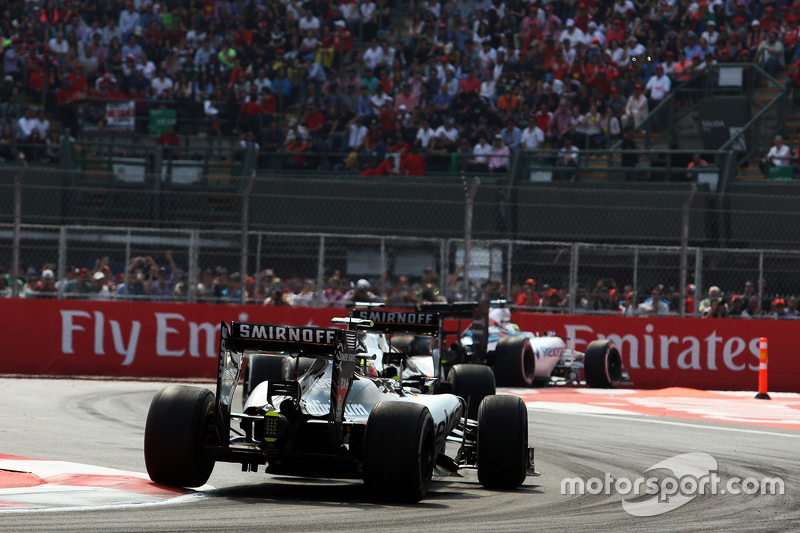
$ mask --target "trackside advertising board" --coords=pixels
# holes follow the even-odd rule
[[[0,373],[13,374],[74,375],[216,379],[220,322],[242,322],[330,328],[332,318],[347,316],[347,310],[229,305],[3,299],[0,307],[3,341],[0,345]],[[574,338],[577,349],[582,351],[592,339],[611,338],[620,348],[624,363],[636,388],[656,388],[679,386],[710,390],[758,390],[758,340],[765,336],[769,342],[769,391],[800,392],[800,354],[796,344],[800,334],[800,320],[696,319],[692,318],[548,315],[516,312],[512,317],[522,331],[555,331],[558,336]]]

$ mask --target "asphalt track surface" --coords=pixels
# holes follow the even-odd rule
[[[259,473],[243,473],[238,465],[218,464],[209,482],[215,489],[199,497],[167,504],[102,507],[94,509],[0,511],[0,532],[57,532],[342,531],[388,530],[393,531],[549,531],[768,532],[800,531],[800,481],[798,477],[800,434],[796,425],[777,427],[632,413],[616,407],[584,409],[547,402],[529,411],[529,434],[541,476],[531,478],[517,491],[495,492],[482,489],[474,472],[434,483],[428,497],[417,505],[394,505],[372,501],[360,482],[278,478]],[[0,379],[2,402],[0,413],[0,454],[73,462],[136,472],[146,472],[142,451],[143,431],[149,403],[162,384],[150,382],[75,380]],[[722,482],[734,477],[781,477],[785,483],[784,495],[702,495],[671,511],[648,517],[631,516],[623,509],[620,494],[562,495],[562,478],[603,478],[605,474],[632,479],[653,475],[651,467],[676,455],[701,452],[714,458]],[[388,463],[385,482],[391,483],[392,471]],[[536,393],[524,399],[534,405]],[[671,473],[662,469],[656,472],[663,477]]]

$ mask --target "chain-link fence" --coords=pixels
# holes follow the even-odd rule
[[[585,313],[619,313],[627,298],[634,311],[651,297],[654,287],[661,292],[675,314],[700,314],[699,303],[717,286],[726,301],[739,294],[745,306],[751,298],[764,309],[776,298],[791,299],[800,293],[796,272],[800,269],[800,251],[687,247],[684,277],[688,287],[684,295],[694,298],[694,305],[681,304],[682,255],[680,247],[665,247],[512,240],[472,240],[469,249],[469,287],[463,277],[466,252],[465,240],[360,234],[268,232],[252,231],[243,244],[241,232],[226,230],[187,230],[132,227],[22,225],[20,243],[20,284],[22,297],[41,297],[262,303],[276,292],[289,303],[300,305],[339,305],[352,296],[361,278],[370,284],[360,296],[384,300],[393,305],[412,305],[427,299],[458,301],[486,294],[534,310]],[[4,223],[0,227],[0,265],[11,265],[14,227]],[[0,275],[0,294],[9,295],[11,276],[4,267]],[[536,300],[518,299],[532,279]],[[52,285],[41,286],[47,270],[53,271]]]

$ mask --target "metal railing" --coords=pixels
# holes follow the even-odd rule
[[[469,270],[474,289],[465,293],[461,276],[465,254],[465,240],[360,234],[284,232],[249,232],[246,256],[242,256],[242,233],[234,231],[159,229],[132,227],[22,225],[21,230],[21,265],[28,285],[21,296],[79,299],[178,301],[220,303],[262,303],[273,290],[299,295],[304,289],[314,294],[297,305],[341,305],[341,297],[360,278],[369,280],[374,295],[395,305],[413,305],[423,299],[446,299],[451,301],[478,297],[478,284],[493,297],[504,297],[514,303],[525,279],[534,278],[540,295],[558,294],[558,304],[534,306],[531,310],[594,314],[621,313],[614,300],[631,293],[634,305],[645,303],[652,287],[662,285],[675,315],[698,315],[700,302],[712,286],[720,287],[726,300],[736,293],[748,296],[746,282],[753,282],[749,296],[757,297],[759,303],[800,294],[796,273],[800,265],[800,252],[764,249],[727,249],[688,247],[685,278],[695,286],[695,307],[687,310],[680,296],[681,248],[676,246],[626,246],[563,241],[472,240]],[[174,290],[168,297],[147,295],[146,286],[157,277],[151,263],[171,270],[170,256],[176,268],[170,281]],[[0,264],[8,264],[13,233],[10,224],[0,225]],[[33,288],[45,268],[54,270],[56,284],[43,293]],[[0,272],[0,296],[6,296],[9,277]],[[108,265],[108,275],[97,283],[91,277]],[[123,283],[142,287],[116,290]],[[245,284],[244,295],[236,292]],[[87,276],[77,273],[85,267]],[[235,274],[244,265],[245,271]]]

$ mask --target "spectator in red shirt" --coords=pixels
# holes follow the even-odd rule
[[[159,137],[159,145],[166,147],[180,147],[180,139],[176,131],[176,125],[171,125],[168,130]],[[166,149],[164,154],[170,154],[173,158],[177,159],[181,158],[177,150]]]
[[[376,167],[372,168],[368,168],[361,172],[360,176],[385,176],[393,173],[392,168],[392,163],[390,159],[386,159],[382,154],[379,158],[380,161]]]
[[[612,39],[616,39],[618,43],[626,43],[626,37],[624,27],[621,20],[619,18],[615,18],[612,23],[612,25],[606,35],[606,43],[610,43]]]
[[[564,76],[570,71],[570,65],[563,56],[563,52],[559,48],[555,53],[553,58],[546,67],[546,70],[552,73],[554,79],[563,80]]]
[[[41,100],[41,96],[46,86],[50,86],[51,82],[50,77],[45,68],[45,65],[43,61],[37,61],[35,69],[31,70],[28,80],[28,88],[35,93],[35,96]]]
[[[518,295],[514,305],[524,307],[538,307],[540,304],[540,296],[535,292],[536,282],[533,278],[526,280],[523,292]]]
[[[418,153],[416,145],[412,145],[410,148],[410,152],[402,159],[399,170],[402,175],[411,176],[422,176],[426,175],[427,165],[425,158]]]
[[[67,79],[68,92],[71,94],[82,93],[86,92],[88,85],[88,80],[84,73],[82,63],[76,63],[74,72],[70,73]]]
[[[469,67],[467,75],[464,79],[462,79],[459,85],[459,92],[462,93],[474,92],[476,94],[480,92],[481,83],[479,78],[475,76],[475,72],[473,67]]]
[[[317,108],[314,104],[309,104],[307,107],[307,111],[302,120],[309,133],[312,137],[323,139],[326,136],[324,131],[325,115],[320,111]]]

